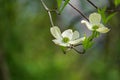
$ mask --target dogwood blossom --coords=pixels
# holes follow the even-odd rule
[[[52,40],[55,44],[66,47],[70,47],[72,45],[76,45],[83,41],[84,41],[85,37],[79,38],[79,32],[78,31],[74,31],[74,32],[70,29],[65,30],[62,34],[60,30],[57,26],[53,26],[55,27],[51,27],[50,30],[51,33],[55,39],[53,40]]]
[[[85,20],[82,20],[81,23],[84,23],[87,27],[88,29],[94,31],[94,30],[101,33],[106,33],[111,29],[109,29],[102,24],[101,21],[101,15],[98,13],[92,13],[89,17],[89,22]]]

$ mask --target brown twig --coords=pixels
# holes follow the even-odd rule
[[[70,3],[67,3],[74,9],[81,15],[88,21],[90,20],[79,10]]]
[[[47,7],[43,1],[44,0],[41,0],[41,2],[44,8],[48,13],[50,20],[52,27],[54,26],[54,25],[51,13],[52,10],[51,10]]]
[[[99,9],[94,3],[89,0],[87,0],[91,5],[97,9]]]
[[[81,52],[74,48],[73,48],[76,52],[80,54],[84,54],[85,52],[84,48],[82,52]]]
[[[110,13],[115,12],[120,12],[120,10],[119,9],[115,9],[109,10],[107,8],[106,12],[112,12]],[[88,0],[87,0],[91,5],[97,9],[99,9],[92,1]]]

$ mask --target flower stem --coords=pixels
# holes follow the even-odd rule
[[[50,20],[52,26],[54,26],[53,20],[51,14],[51,10],[47,7],[43,1],[44,0],[41,0],[41,2],[43,6],[48,13]]]
[[[89,37],[89,41],[91,41],[95,38],[97,37],[98,33],[99,32],[93,31],[91,36]]]

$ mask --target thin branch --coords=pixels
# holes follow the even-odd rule
[[[48,13],[50,20],[52,26],[54,26],[53,20],[51,15],[51,11],[53,10],[51,10],[47,7],[43,1],[44,0],[41,0],[41,2],[43,6]]]
[[[74,45],[76,47],[84,44],[81,43],[80,44]]]
[[[119,9],[115,9],[109,10],[107,8],[106,12],[120,12],[120,10]],[[92,1],[88,0],[87,0],[91,5],[97,9],[99,9]]]
[[[68,48],[67,52],[68,51],[72,49],[76,51],[76,52],[80,54],[84,54],[86,51],[84,48],[82,52],[78,50],[75,48],[77,46],[72,45],[66,48]],[[83,44],[78,44],[81,45]]]
[[[110,13],[115,12],[120,12],[120,10],[118,9],[114,9],[112,10],[106,10],[106,12],[112,12]]]
[[[81,52],[74,48],[73,48],[76,52],[80,54],[84,54],[85,52],[85,50],[84,50]]]
[[[81,15],[88,21],[89,21],[87,17],[79,10],[70,3],[67,3],[74,9]]]
[[[97,9],[99,9],[94,3],[89,0],[87,0],[91,5]]]

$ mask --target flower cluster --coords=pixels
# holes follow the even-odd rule
[[[106,33],[111,29],[109,29],[102,24],[101,21],[101,15],[97,13],[92,13],[89,17],[89,22],[84,20],[81,21],[81,23],[85,23],[86,25],[89,30],[96,31],[102,33]]]
[[[82,45],[83,49],[83,51],[81,52],[80,53],[83,53],[89,48],[91,47],[93,43],[92,40],[97,37],[98,37],[100,33],[106,33],[110,31],[110,29],[109,29],[102,24],[102,22],[107,23],[107,22],[113,15],[108,16],[106,19],[104,18],[102,20],[101,15],[104,16],[105,18],[105,15],[101,14],[102,15],[98,14],[101,13],[104,13],[106,9],[100,10],[97,8],[98,7],[92,4],[94,3],[90,2],[92,1],[86,0],[96,8],[98,9],[98,11],[100,13],[98,13],[94,13],[90,14],[89,19],[80,11],[76,8],[70,3],[68,2],[71,0],[62,0],[66,2],[64,3],[63,7],[59,10],[61,11],[57,10],[59,11],[55,10],[50,10],[43,1],[44,0],[41,0],[41,2],[44,8],[47,12],[49,16],[52,27],[50,29],[51,34],[52,34],[55,39],[52,40],[54,43],[60,46],[62,46],[62,48],[67,48],[67,50],[69,50],[73,49],[79,53],[77,49],[74,47],[80,46],[78,45]],[[64,31],[63,30],[62,34],[58,26],[54,26],[53,20],[52,18],[51,11],[53,11],[57,13],[58,14],[60,14],[63,10],[68,3],[73,9],[74,9],[83,17],[87,20],[81,20],[81,23],[84,23],[91,32],[92,30],[92,35],[91,35],[88,37],[85,36],[81,37],[80,36],[79,32],[77,31],[73,31],[72,29],[68,29]]]
[[[62,34],[60,30],[57,26],[53,26],[55,27],[51,27],[51,30],[50,28],[51,33],[56,39],[53,40],[54,43],[60,45],[60,46],[69,47],[72,45],[72,46],[75,45],[79,44],[80,42],[84,41],[85,37],[79,38],[79,32],[78,31],[74,31],[74,33],[71,29],[65,30]]]
[[[109,29],[102,24],[101,21],[101,15],[98,13],[92,13],[91,15],[90,13],[89,20],[90,21],[82,20],[81,19],[81,23],[84,23],[87,27],[87,28],[93,32],[93,33],[89,38],[85,37],[86,36],[80,38],[79,32],[78,31],[74,31],[73,33],[72,29],[68,29],[61,33],[60,29],[58,28],[60,27],[55,26],[51,27],[50,30],[51,33],[55,39],[52,40],[54,43],[60,46],[66,47],[69,48],[73,47],[72,48],[76,46],[77,45],[82,44],[84,49],[87,49],[88,46],[91,46],[87,44],[91,44],[91,40],[95,38],[97,36],[96,33],[106,33],[111,30]]]

